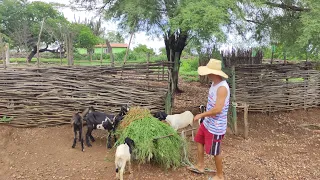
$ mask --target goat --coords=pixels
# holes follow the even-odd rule
[[[153,116],[154,117],[160,120],[161,121],[165,120],[167,116],[168,115],[164,112],[159,111],[159,112],[154,113]]]
[[[202,105],[199,106],[200,113],[204,113],[206,110],[206,106]],[[200,118],[202,119],[199,119],[198,123],[199,121],[199,125],[203,122],[204,118]]]
[[[74,133],[74,139],[73,143],[72,148],[75,148],[77,139],[77,131],[79,131],[79,140],[81,143],[82,151],[84,151],[83,138],[82,134],[83,124],[82,118],[79,112],[74,114],[71,120],[71,127],[73,127]]]
[[[110,150],[111,146],[110,142],[111,138],[111,131],[115,132],[116,128],[119,123],[123,118],[123,116],[130,110],[129,105],[125,105],[127,106],[122,106],[120,111],[118,115],[116,116],[104,113],[105,112],[100,112],[96,111],[92,108],[93,109],[87,108],[84,112],[84,119],[87,123],[86,143],[88,147],[89,147],[93,146],[90,144],[89,137],[93,143],[95,140],[91,133],[92,133],[93,129],[101,129],[108,130],[109,132],[107,146]],[[114,136],[116,142],[116,138],[114,134]]]
[[[167,115],[165,121],[169,123],[171,127],[177,131],[179,129],[181,129],[187,127],[189,125],[191,126],[192,130],[192,139],[194,139],[193,127],[193,123],[194,115],[190,112],[192,111],[185,111],[185,112],[178,114],[171,115]],[[182,134],[184,134],[184,131],[182,131]]]
[[[134,148],[135,144],[133,140],[128,137],[126,137],[124,143],[124,144],[119,145],[116,150],[115,157],[115,158],[116,178],[121,180],[123,180],[123,176],[125,169],[126,164],[128,161],[128,167],[130,174],[132,173],[131,164],[131,159],[132,149]],[[120,174],[120,178],[119,179],[119,174]],[[119,173],[119,169],[120,167],[120,171]]]

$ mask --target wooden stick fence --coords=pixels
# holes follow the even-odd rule
[[[300,65],[238,65],[236,68],[236,95],[237,101],[241,101],[250,104],[249,111],[265,112],[286,111],[301,109],[306,109],[320,106],[320,72]]]
[[[0,87],[0,116],[15,117],[10,121],[9,125],[19,127],[53,126],[69,123],[73,112],[80,111],[89,106],[93,106],[97,109],[105,112],[114,113],[119,110],[119,106],[129,102],[134,105],[142,106],[148,108],[152,111],[164,111],[166,95],[168,90],[168,84],[166,79],[159,79],[157,72],[151,69],[151,67],[157,70],[157,64],[149,63],[150,71],[144,71],[145,65],[138,65],[122,68],[98,67],[63,67],[37,68],[25,68],[27,69],[16,68],[0,69]],[[170,68],[168,64],[158,64],[158,68]],[[150,82],[148,88],[146,85],[147,75]],[[120,73],[123,69],[123,79],[120,79]]]

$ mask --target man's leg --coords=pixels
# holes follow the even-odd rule
[[[213,138],[213,142],[211,147],[210,154],[214,155],[215,163],[217,172],[215,176],[214,175],[213,180],[224,180],[222,166],[222,158],[223,160],[221,153],[221,140],[223,139],[224,135],[214,135]]]
[[[197,148],[198,160],[197,165],[194,166],[196,167],[188,167],[188,169],[194,172],[200,173],[204,173],[204,149],[205,139],[204,132],[204,128],[203,124],[201,124],[195,137],[195,142],[197,142]]]
[[[200,172],[204,172],[204,145],[200,143],[197,143],[198,153],[198,162],[196,166],[194,167],[197,168]]]
[[[224,179],[223,175],[222,166],[222,155],[220,154],[215,156],[214,156],[216,168],[217,172],[213,179],[216,180],[222,180]]]

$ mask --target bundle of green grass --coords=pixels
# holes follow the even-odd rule
[[[160,165],[165,168],[171,168],[180,167],[184,153],[183,148],[186,144],[186,143],[176,131],[172,127],[167,124],[160,121],[152,116],[149,110],[138,107],[132,107],[128,113],[123,120],[122,120],[116,133],[120,136],[118,140],[115,145],[117,146],[123,143],[125,138],[128,137],[135,141],[135,148],[133,151],[135,161],[136,160],[140,163],[145,163],[152,162]]]

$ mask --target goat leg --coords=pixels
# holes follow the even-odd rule
[[[79,137],[81,141],[81,146],[83,152],[84,150],[84,144],[82,132],[82,129],[80,129],[79,133]]]
[[[110,149],[111,149],[111,141],[110,143],[111,139],[111,133],[110,131],[108,136],[107,143],[107,148]]]
[[[88,147],[89,147],[93,146],[90,144],[89,138],[93,129],[93,127],[89,125],[88,127],[87,125],[88,129],[86,135],[86,143]]]
[[[117,140],[115,133],[115,129],[113,129],[114,139],[114,144]]]
[[[93,134],[90,134],[90,138],[92,142],[95,142],[95,140],[93,136],[91,135]]]
[[[73,143],[72,148],[75,148],[77,139],[76,136],[77,136],[77,132],[75,131],[74,131],[74,139]]]

